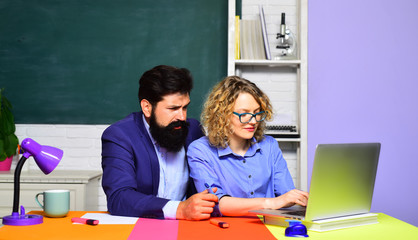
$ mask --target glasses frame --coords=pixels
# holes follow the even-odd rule
[[[267,114],[260,120],[257,120],[256,117],[258,115],[265,113],[268,113],[265,111],[261,111],[259,112],[254,114],[252,113],[241,113],[233,112],[233,114],[237,115],[239,118],[240,122],[244,124],[247,123],[251,122],[253,118],[257,121],[256,122],[260,122],[264,121],[267,116]],[[241,116],[246,115],[247,115],[250,114],[251,116],[251,117],[248,121],[244,122],[241,120]]]

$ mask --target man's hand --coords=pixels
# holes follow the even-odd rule
[[[180,203],[177,209],[176,215],[176,219],[197,220],[209,219],[214,207],[216,202],[218,202],[218,199],[216,195],[208,193],[208,189],[201,192],[196,194],[195,194],[184,201],[180,202]],[[216,192],[217,188],[213,188],[214,192]]]

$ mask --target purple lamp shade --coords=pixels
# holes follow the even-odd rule
[[[29,138],[27,138],[22,141],[21,146],[24,151],[23,156],[28,158],[32,155],[39,168],[44,172],[42,173],[48,174],[54,170],[59,163],[63,155],[63,151],[57,148],[49,146],[43,146],[39,144],[35,141]]]

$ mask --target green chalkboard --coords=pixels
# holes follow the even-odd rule
[[[157,65],[163,64],[188,68],[195,79],[188,116],[199,118],[202,104],[207,93],[212,86],[226,75],[227,57],[227,1],[222,0],[71,0],[0,0],[0,88],[5,87],[5,94],[14,106],[15,123],[76,124],[110,124],[139,109],[137,97],[138,81],[143,72]]]

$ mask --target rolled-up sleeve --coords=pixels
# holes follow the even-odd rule
[[[187,153],[188,161],[190,169],[190,175],[194,182],[196,188],[198,192],[200,192],[206,189],[205,184],[206,183],[211,187],[217,187],[218,189],[215,194],[219,199],[228,194],[224,192],[222,185],[214,168],[212,161],[216,161],[218,157],[216,148],[211,148],[208,144],[204,144],[203,139],[199,139],[190,144]]]

